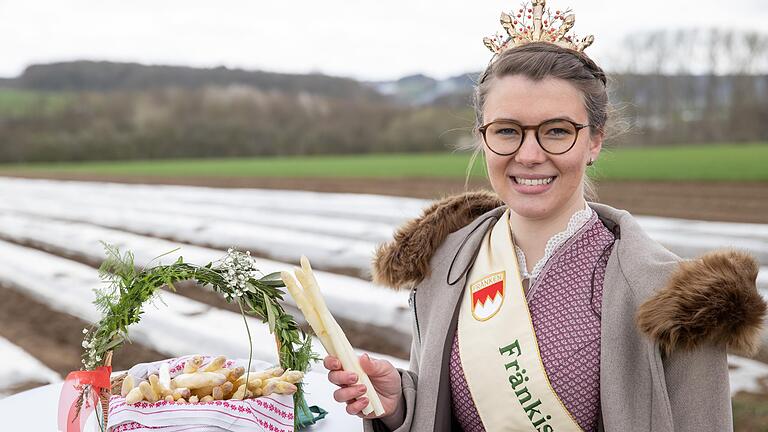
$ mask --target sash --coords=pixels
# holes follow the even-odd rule
[[[460,309],[458,324],[459,352],[466,381],[483,425],[486,431],[535,432],[568,432],[583,431],[552,388],[541,360],[538,345],[519,273],[518,263],[509,225],[509,210],[507,210],[482,241],[481,248],[469,274]]]

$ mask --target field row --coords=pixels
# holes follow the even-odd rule
[[[146,307],[141,322],[131,327],[131,346],[140,345],[154,350],[166,357],[179,356],[197,353],[204,347],[205,352],[225,355],[232,358],[248,358],[248,336],[239,313],[213,307],[178,294],[163,292],[159,300]],[[0,284],[40,301],[56,312],[63,312],[89,324],[97,321],[99,316],[93,304],[93,290],[104,286],[94,268],[45,252],[0,240],[0,256],[5,257],[0,264]],[[14,376],[15,382],[43,384],[56,381],[61,378],[29,354],[24,354],[12,341],[7,344],[0,344],[0,353],[3,372]],[[340,420],[351,420],[341,416],[340,409],[331,399],[332,386],[324,380],[327,372],[318,362],[307,379],[312,402],[334,411]],[[255,318],[248,318],[254,350],[254,359],[272,364],[277,362],[274,340],[267,327]],[[374,356],[386,358],[400,367],[407,367],[406,361],[373,352]],[[18,390],[9,379],[0,386],[0,393]],[[326,353],[316,338],[313,342],[314,351],[323,357]],[[71,364],[68,369],[76,370],[80,365]],[[41,348],[45,350],[56,350],[51,346]],[[116,356],[122,355],[122,349]]]
[[[427,178],[464,178],[469,167],[470,154],[457,152],[451,153],[351,155],[347,156],[286,157],[190,160],[126,161],[111,162],[55,163],[0,165],[0,173],[27,172],[79,173],[143,176],[277,177],[390,178],[414,177]],[[704,180],[733,181],[768,181],[768,142],[732,144],[630,148],[612,148],[608,144],[591,172],[596,178],[610,180]],[[472,176],[483,176],[485,168],[482,158],[477,158],[470,171]]]
[[[299,191],[206,188],[179,186],[156,186],[0,178],[0,213],[72,222],[81,222],[189,244],[224,249],[234,246],[283,261],[298,262],[299,255],[306,255],[319,267],[331,269],[351,269],[353,273],[363,277],[367,276],[373,251],[378,244],[390,240],[398,225],[419,214],[429,201],[408,198],[347,194],[335,194]],[[681,256],[692,257],[715,248],[735,247],[749,251],[764,265],[768,264],[768,225],[754,224],[707,222],[643,216],[636,218],[650,236]]]
[[[258,267],[265,273],[288,269],[305,253],[319,269],[318,277],[328,303],[356,347],[371,352],[388,354],[391,361],[404,366],[410,343],[411,319],[406,294],[375,286],[365,278],[375,245],[389,239],[400,223],[419,214],[428,201],[394,197],[304,192],[65,182],[0,178],[0,257],[0,286],[11,300],[9,288],[51,310],[47,314],[67,314],[87,325],[99,319],[93,302],[93,290],[103,285],[95,271],[104,256],[102,241],[133,252],[138,266],[172,262],[182,255],[187,262],[202,264],[221,259],[229,246],[256,251]],[[163,294],[163,302],[149,308],[141,323],[131,330],[136,345],[164,357],[195,353],[204,345],[208,351],[241,358],[248,352],[241,316],[213,293],[197,286]],[[644,217],[638,220],[653,237],[688,257],[714,247],[732,245],[748,249],[765,263],[768,259],[768,226],[756,224],[715,223]],[[764,365],[733,357],[732,384],[736,390],[754,386],[757,376],[768,375]],[[257,319],[250,319],[257,359],[275,362],[274,341]],[[41,360],[25,382],[45,383],[58,379],[62,366],[52,367],[49,355],[36,350],[26,356]],[[2,351],[18,353],[22,340],[10,336]],[[768,268],[764,267],[760,275],[761,286],[767,286]],[[12,331],[12,320],[3,323],[5,335]],[[285,304],[291,314],[296,311],[290,300]],[[24,348],[35,347],[25,340]],[[36,326],[33,321],[26,321],[26,326]]]

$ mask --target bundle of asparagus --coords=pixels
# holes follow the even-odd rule
[[[277,367],[258,372],[246,372],[243,366],[226,368],[227,359],[223,356],[216,357],[207,364],[203,365],[204,357],[197,355],[187,362],[181,374],[171,378],[168,363],[161,364],[158,373],[149,375],[148,379],[137,383],[135,378],[129,374],[122,381],[121,396],[126,398],[126,403],[135,404],[145,400],[152,403],[162,400],[179,403],[187,403],[210,402],[216,400],[237,400],[274,394],[294,394],[297,390],[296,384],[303,380],[303,373],[299,371],[287,370]]]
[[[360,365],[359,360],[346,336],[328,309],[322,296],[316,279],[313,273],[308,258],[301,256],[301,268],[295,268],[294,273],[299,282],[288,272],[280,272],[283,282],[307,321],[314,331],[329,354],[339,358],[345,370],[355,372],[359,378],[359,382],[365,385],[367,390],[364,396],[368,398],[369,403],[363,411],[365,415],[373,413],[378,416],[384,414],[384,410],[380,400],[372,385],[371,381]]]

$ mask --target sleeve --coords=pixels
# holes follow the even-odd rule
[[[420,346],[416,336],[416,324],[414,319],[412,334],[414,335],[411,346],[409,370],[399,369],[402,383],[403,394],[397,410],[389,416],[377,419],[369,420],[363,420],[364,432],[409,432],[412,428],[413,418],[416,399],[416,393],[418,381],[419,359],[419,354]]]
[[[674,430],[682,432],[692,431],[701,432],[714,432],[733,431],[733,421],[727,358],[725,345],[716,345],[709,343],[690,351],[678,350],[663,359],[666,385],[673,417]]]

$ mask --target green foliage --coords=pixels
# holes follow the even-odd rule
[[[311,338],[299,329],[293,317],[286,313],[279,302],[283,300],[282,280],[274,273],[258,278],[233,265],[229,258],[236,254],[246,258],[246,254],[231,250],[226,259],[216,265],[212,263],[202,266],[185,263],[181,257],[174,264],[137,269],[131,252],[121,254],[118,248],[105,244],[106,258],[99,271],[107,286],[96,290],[95,303],[102,315],[102,319],[89,331],[85,330],[83,362],[85,370],[92,370],[101,364],[107,352],[117,350],[128,338],[128,327],[140,321],[144,305],[157,296],[160,288],[167,286],[172,289],[175,282],[193,280],[203,285],[209,285],[229,302],[235,302],[249,313],[258,317],[267,324],[279,343],[279,358],[282,367],[305,372],[311,363],[319,358],[311,350]],[[243,290],[229,282],[232,276],[247,275]],[[298,385],[299,391],[293,396],[297,407],[305,407],[302,385]],[[250,345],[250,331],[243,314],[244,321],[249,334]]]
[[[443,150],[457,140],[457,135],[445,131],[468,126],[472,122],[458,118],[455,109],[442,107],[421,109],[400,107],[380,97],[360,97],[338,98],[319,93],[296,91],[282,92],[246,86],[227,87],[173,88],[55,93],[12,90],[4,112],[0,96],[0,134],[7,145],[0,148],[0,162],[22,162],[150,159],[219,157],[272,156],[298,154],[345,154],[379,152]],[[11,94],[24,96],[18,100],[10,99]]]
[[[618,150],[605,149],[592,170],[598,179],[625,180],[698,180],[747,181],[768,181],[768,143],[752,143],[750,144],[725,144],[700,146],[636,148],[616,149]]]
[[[349,79],[317,75],[297,75],[218,69],[201,69],[94,62],[73,62],[29,67],[21,77],[1,84],[13,86],[0,88],[0,161],[17,163],[55,161],[138,160],[223,157],[230,158],[296,155],[442,152],[468,142],[475,119],[471,104],[474,73],[441,82],[417,75],[396,82],[397,93],[384,97],[369,85]],[[768,99],[764,90],[768,84],[768,75],[670,75],[654,74],[615,74],[611,100],[618,110],[610,111],[608,133],[614,143],[643,147],[674,144],[760,141],[768,138]]]
[[[297,177],[450,177],[463,176],[468,162],[468,155],[459,153],[428,153],[426,154],[385,154],[345,156],[287,157],[264,158],[210,159],[121,162],[105,162],[54,164],[0,165],[0,173],[19,171],[35,172],[88,173],[113,175],[168,176],[214,176]]]
[[[36,116],[43,117],[57,115],[66,110],[71,102],[72,97],[69,93],[63,92],[45,92],[33,90],[10,89],[0,88],[0,118],[4,117],[11,118],[19,118]]]

